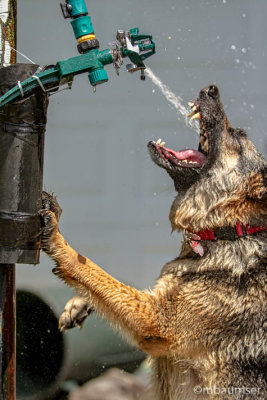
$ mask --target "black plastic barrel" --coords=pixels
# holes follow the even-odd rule
[[[38,213],[41,207],[41,198],[43,175],[44,137],[47,119],[48,95],[40,88],[30,96],[21,97],[21,99],[0,109],[0,264],[16,263],[39,264],[41,222]],[[0,69],[0,96],[16,85],[18,81],[23,81],[35,73],[38,67],[37,65],[21,64],[16,64]]]

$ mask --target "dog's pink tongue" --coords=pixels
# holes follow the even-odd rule
[[[168,152],[175,156],[178,160],[185,160],[185,158],[188,162],[191,161],[196,162],[199,164],[205,163],[204,162],[206,158],[205,155],[198,151],[193,149],[189,149],[178,151],[177,152],[171,149],[165,148]]]

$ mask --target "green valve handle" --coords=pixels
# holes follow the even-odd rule
[[[61,6],[64,18],[70,18],[75,37],[78,43],[77,48],[80,55],[57,62],[55,66],[34,75],[23,82],[20,82],[0,98],[0,108],[6,104],[32,93],[32,91],[40,88],[44,91],[52,91],[64,84],[68,84],[70,89],[75,75],[87,72],[90,83],[94,88],[98,85],[108,81],[108,76],[104,66],[112,63],[115,68],[117,75],[125,57],[129,57],[131,63],[126,65],[128,72],[141,71],[141,80],[145,78],[144,72],[145,68],[144,60],[155,53],[155,44],[151,35],[139,33],[139,29],[135,28],[128,31],[118,30],[116,37],[117,41],[113,43],[111,48],[103,50],[99,50],[99,43],[95,36],[91,18],[88,14],[87,8],[84,0],[66,0]]]
[[[94,71],[90,73],[89,72],[88,78],[89,76],[89,80],[92,86],[95,86],[101,83],[107,82],[108,81],[108,77],[107,73],[105,69],[99,69]]]

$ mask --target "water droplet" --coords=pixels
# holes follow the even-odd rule
[[[236,45],[232,44],[231,47],[232,50],[236,50]]]
[[[250,107],[253,108],[254,108],[254,104],[250,104]]]
[[[155,93],[155,89],[152,89],[152,93]]]
[[[168,36],[168,39],[171,40],[173,38],[170,36]]]
[[[216,35],[216,39],[219,40],[220,38],[219,34],[217,37]]]
[[[235,60],[238,65],[240,62],[240,61],[241,60],[237,59]]]
[[[244,18],[246,18],[246,13],[243,13],[242,16]]]
[[[247,51],[247,49],[245,48],[243,48],[242,47],[241,52],[245,54]]]

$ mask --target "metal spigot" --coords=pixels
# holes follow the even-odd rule
[[[127,55],[131,59],[132,63],[126,65],[127,71],[131,73],[141,70],[141,80],[145,80],[145,76],[144,71],[146,67],[143,61],[150,56],[155,53],[155,45],[152,38],[152,35],[146,34],[139,34],[139,28],[135,28],[128,31],[118,30],[116,37],[118,41],[122,47],[123,54]]]

